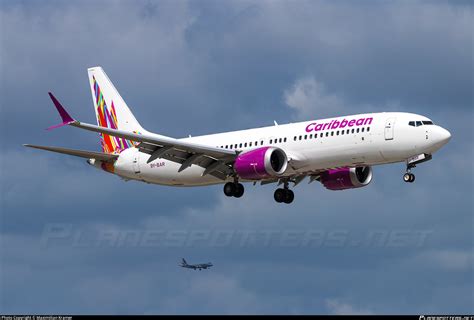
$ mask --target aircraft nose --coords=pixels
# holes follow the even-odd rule
[[[449,131],[441,127],[440,128],[440,134],[439,132],[440,138],[440,142],[444,144],[445,144],[451,139],[451,135]]]
[[[445,145],[451,138],[451,133],[447,130],[441,127],[438,127],[435,133],[435,140],[437,145]]]

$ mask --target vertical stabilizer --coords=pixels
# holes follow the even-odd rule
[[[146,132],[138,122],[127,105],[102,68],[98,67],[88,68],[88,73],[94,107],[98,125],[104,127],[128,131],[136,133],[141,133]],[[108,134],[101,134],[101,140],[102,150],[107,153],[119,153],[128,148],[133,147],[136,143],[132,141],[107,135]]]

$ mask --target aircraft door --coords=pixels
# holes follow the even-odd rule
[[[384,132],[385,138],[385,140],[393,140],[394,138],[394,130],[395,122],[396,118],[390,118],[386,120]]]
[[[140,153],[137,148],[137,150],[134,154],[133,161],[133,168],[135,175],[140,175],[140,166],[139,162],[140,158]]]

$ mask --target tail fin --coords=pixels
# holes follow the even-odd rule
[[[100,66],[87,69],[90,83],[93,102],[97,120],[98,126],[138,133],[146,132],[138,122],[102,68]],[[108,153],[119,153],[125,149],[132,147],[137,143],[132,141],[107,135],[108,134],[101,134],[101,143],[103,152]]]
[[[183,265],[187,265],[187,263],[185,259],[183,257],[182,260]]]

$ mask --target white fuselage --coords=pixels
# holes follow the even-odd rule
[[[432,154],[444,145],[450,138],[450,134],[446,129],[430,123],[430,119],[416,114],[395,112],[362,114],[280,125],[193,137],[185,138],[181,140],[204,145],[243,152],[266,146],[272,146],[280,148],[287,154],[289,162],[288,168],[281,177],[291,176],[297,174],[309,174],[327,169],[343,167],[370,166],[404,161],[413,156],[421,154]],[[121,152],[114,166],[114,173],[126,179],[132,179],[157,184],[180,186],[195,186],[221,183],[226,182],[211,175],[202,176],[204,168],[194,165],[178,173],[181,164],[160,158],[148,163],[149,154],[139,152],[137,148],[130,148]]]

